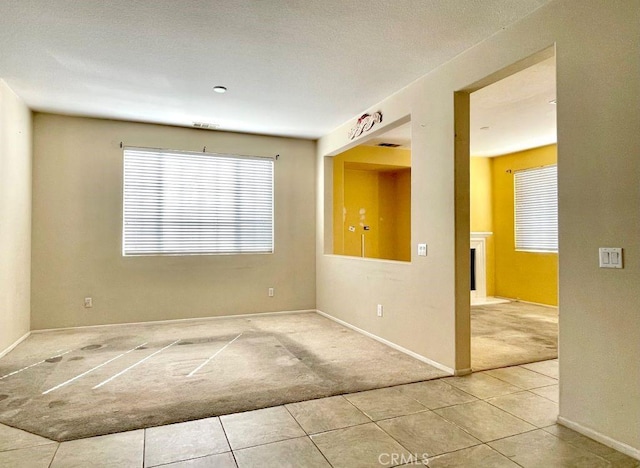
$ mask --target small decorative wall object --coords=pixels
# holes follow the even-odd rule
[[[366,113],[361,116],[358,120],[356,124],[349,132],[349,139],[352,140],[365,132],[369,131],[376,123],[382,123],[382,113],[378,111],[372,114]]]

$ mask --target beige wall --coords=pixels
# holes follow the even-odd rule
[[[31,112],[4,82],[0,79],[0,354],[30,331],[30,271],[31,235]]]
[[[34,118],[32,329],[186,318],[273,311],[315,308],[314,205],[314,142],[310,141],[71,117],[37,113]],[[122,231],[122,151],[118,145],[122,140],[126,145],[200,151],[206,146],[207,151],[262,155],[281,155],[275,166],[275,253],[271,255],[175,256],[122,257],[121,253]],[[82,302],[85,296],[93,296],[94,308],[85,309]],[[275,287],[275,297],[268,298],[268,287]]]
[[[453,96],[456,90],[471,90],[486,77],[501,78],[500,71],[555,44],[557,65],[560,263],[560,420],[640,457],[640,365],[640,322],[638,312],[640,300],[640,136],[640,49],[640,8],[637,0],[555,0],[367,110],[383,111],[385,126],[412,115],[412,262],[405,264],[326,255],[324,242],[331,242],[331,191],[325,187],[325,157],[363,141],[348,142],[348,129],[355,123],[356,117],[319,140],[317,161],[319,192],[318,214],[317,303],[319,309],[446,366],[459,369],[468,364],[468,302],[461,300],[465,280],[468,286],[468,261],[457,260],[469,255],[462,241],[469,231],[469,163],[462,160],[454,145],[454,103],[464,112],[466,100]],[[624,247],[626,267],[621,270],[598,269],[598,246]],[[456,124],[458,149],[468,144],[461,124]],[[416,257],[416,243],[428,242],[428,257]],[[385,317],[375,317],[377,303],[385,305]],[[384,126],[366,136],[384,131]]]

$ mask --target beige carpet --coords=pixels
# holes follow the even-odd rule
[[[471,361],[473,370],[483,370],[522,364],[557,358],[558,314],[557,308],[553,308],[518,302],[477,306],[471,307],[471,328],[472,332],[471,347]]]
[[[250,410],[317,398],[437,378],[445,373],[314,313],[231,318],[142,325],[130,325],[34,334],[0,361],[0,423],[59,441],[69,440]]]

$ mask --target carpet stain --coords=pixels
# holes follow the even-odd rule
[[[1,395],[0,396],[0,401],[2,401],[10,397],[8,396],[10,395],[3,394]]]
[[[85,358],[81,356],[75,356],[77,357],[73,357],[68,360],[71,361],[77,361],[82,360]]]
[[[62,356],[58,356],[56,357],[50,358],[45,360],[45,362],[50,363],[56,363],[61,361],[62,360]]]
[[[7,408],[11,409],[16,408],[22,406],[29,401],[28,400],[27,398],[17,398],[12,400],[7,403]]]
[[[180,342],[178,343],[179,347],[181,345],[190,345],[194,343],[190,341],[182,341],[184,342]]]
[[[54,408],[63,406],[67,404],[67,402],[62,400],[57,400],[50,402],[48,405],[49,408]]]
[[[141,347],[137,347],[136,350],[143,350],[148,349],[148,348],[144,346],[139,346]]]
[[[84,351],[94,350],[98,349],[102,347],[103,346],[99,344],[95,344],[93,345],[89,345],[82,348],[80,349]]]

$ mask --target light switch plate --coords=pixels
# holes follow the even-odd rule
[[[619,269],[623,268],[622,248],[599,248],[599,264],[600,268],[614,268]]]
[[[418,246],[418,256],[427,256],[427,244],[425,243],[419,243]]]

